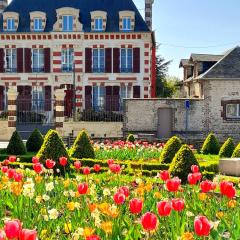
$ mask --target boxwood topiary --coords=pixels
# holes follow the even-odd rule
[[[195,157],[192,151],[189,146],[185,144],[179,150],[175,156],[171,164],[170,165],[169,172],[174,176],[175,176],[179,177],[182,181],[183,183],[187,182],[187,179],[188,175],[191,171],[191,167],[192,165],[196,165],[199,166],[198,162]]]
[[[11,137],[8,145],[6,151],[8,154],[17,155],[22,155],[26,154],[26,149],[21,137],[19,133],[17,132],[19,131],[14,131]]]
[[[133,143],[135,142],[135,136],[134,138],[133,134],[129,134],[127,138],[127,141]]]
[[[217,155],[219,152],[220,147],[218,139],[217,139],[213,133],[210,133],[205,140],[202,147],[201,152],[204,154],[213,154]]]
[[[56,162],[56,166],[55,169],[57,168],[61,170],[62,174],[63,172],[63,168],[59,163],[59,158],[62,157],[66,157],[69,161],[69,156],[67,151],[62,140],[58,134],[57,131],[53,130],[49,130],[46,135],[44,139],[44,141],[39,151],[36,156],[39,158],[40,162],[41,162],[45,164],[45,162],[47,159],[51,159],[55,161]],[[70,165],[68,160],[68,165],[64,168],[67,170],[71,169],[69,167]]]
[[[180,139],[176,136],[173,136],[168,140],[161,153],[160,158],[160,162],[163,163],[171,163],[175,155],[181,147],[182,144]]]
[[[95,155],[93,147],[91,143],[88,135],[85,130],[82,130],[78,135],[71,149],[70,150],[71,157],[80,159],[85,158],[90,158],[94,159],[95,157]]]
[[[233,139],[232,138],[228,138],[221,147],[219,153],[219,157],[225,157],[230,158],[232,155],[235,147],[233,141]]]
[[[233,155],[232,153],[232,158],[239,158],[240,156],[240,143],[239,143],[234,150]]]
[[[41,147],[43,143],[43,137],[41,133],[38,129],[35,129],[31,134],[28,139],[26,143],[26,147],[28,152],[38,152]]]

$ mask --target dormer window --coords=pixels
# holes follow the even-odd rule
[[[94,19],[95,23],[94,30],[98,31],[102,31],[103,29],[103,19],[100,17]]]
[[[8,18],[7,21],[7,31],[15,31],[15,19],[13,18]]]
[[[103,11],[93,11],[89,14],[91,14],[91,27],[92,31],[105,31],[106,29],[107,17],[107,13]]]
[[[135,26],[135,12],[131,11],[120,11],[119,14],[119,30],[122,31],[133,31]]]
[[[34,12],[30,12],[30,27],[31,31],[38,32],[44,31],[46,23],[46,13],[39,11],[32,11]]]
[[[73,16],[71,15],[64,15],[62,18],[63,23],[62,27],[63,25],[63,31],[65,31],[69,32],[73,31]]]
[[[43,26],[42,21],[42,19],[40,18],[34,18],[34,31],[43,31],[43,27],[41,26]]]
[[[122,24],[122,30],[127,31],[131,30],[131,18],[129,17],[123,17]]]

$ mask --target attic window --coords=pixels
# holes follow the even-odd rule
[[[73,31],[73,16],[71,15],[64,15],[63,18],[63,31],[67,31],[69,32]]]
[[[102,31],[103,29],[103,18],[102,17],[98,17],[94,19],[95,25],[94,26],[94,30],[98,31]]]
[[[8,18],[7,21],[7,31],[15,31],[16,30],[15,27],[15,19],[13,18]]]
[[[135,27],[135,12],[133,11],[120,11],[119,14],[119,30],[122,31],[133,31]]]
[[[91,14],[91,27],[92,31],[104,31],[106,30],[107,18],[107,13],[103,11],[93,11],[89,14]]]
[[[122,22],[122,30],[127,31],[131,30],[131,17],[123,17]]]
[[[34,18],[34,31],[43,31],[43,27],[42,20],[41,18]]]

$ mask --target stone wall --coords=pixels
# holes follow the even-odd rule
[[[93,138],[105,138],[103,137],[110,138],[122,138],[123,134],[122,133],[123,122],[64,122],[63,124],[63,128],[59,128],[58,131],[59,132],[61,136],[68,136],[73,131],[74,136],[76,136],[81,129],[86,129],[89,135]]]
[[[125,135],[129,132],[147,132],[156,134],[157,130],[158,120],[158,109],[162,107],[169,107],[173,109],[173,117],[172,121],[173,125],[172,128],[173,132],[180,134],[189,134],[195,137],[199,134],[203,134],[206,130],[205,127],[206,125],[204,121],[205,105],[203,99],[194,99],[190,100],[190,108],[188,114],[188,128],[186,128],[186,117],[187,111],[185,108],[185,99],[126,99],[125,101],[126,113],[125,111],[124,131]]]
[[[15,130],[16,129],[12,127],[8,127],[8,120],[4,120],[6,121],[0,121],[0,141],[9,141],[12,135],[12,134]]]

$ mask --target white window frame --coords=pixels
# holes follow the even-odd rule
[[[33,49],[32,50],[32,71],[35,72],[44,72],[44,50],[39,48],[35,48]],[[35,66],[33,59],[34,61],[34,52],[37,52],[37,63]],[[41,52],[43,53],[40,53]]]
[[[66,49],[62,49],[61,56],[61,63],[62,71],[65,72],[72,72],[74,67],[74,49],[72,48],[64,48]],[[65,68],[67,69],[64,69]]]
[[[33,89],[32,92],[32,108],[33,112],[35,110],[42,110],[40,111],[44,110],[45,103],[44,94],[44,89],[40,89],[36,88],[38,89]]]
[[[240,119],[240,103],[227,103],[226,106],[226,118],[229,119]],[[237,105],[237,115],[235,116],[231,116],[227,115],[227,111],[228,105]]]
[[[15,31],[16,30],[15,25],[15,19],[13,18],[7,18],[6,23],[7,21],[7,31]],[[11,22],[9,25],[10,20]],[[9,27],[10,25],[10,29]]]
[[[120,72],[123,73],[132,73],[133,71],[133,49],[131,48],[121,48],[120,51]],[[122,50],[126,51],[125,52],[125,60],[126,66],[125,71],[123,71],[124,69],[122,67]],[[128,68],[128,63],[129,65],[128,58],[128,50],[131,50],[132,52],[132,57],[130,65],[131,63],[131,69]]]
[[[103,48],[93,48],[92,59],[92,72],[95,73],[104,73],[105,71],[105,49]],[[95,56],[94,55],[94,51],[97,51],[97,67],[95,68],[94,64],[94,60]],[[103,68],[101,68],[102,64],[101,63],[101,51],[103,51]],[[94,70],[96,69],[97,71]]]
[[[122,30],[125,31],[131,31],[132,30],[131,25],[131,17],[127,16],[126,16],[122,18]],[[126,27],[124,23],[124,22],[126,21]],[[129,24],[130,22],[130,26]]]
[[[103,31],[103,18],[101,17],[97,17],[95,18],[94,19],[94,30],[97,31]],[[101,20],[101,29],[100,26],[99,21]]]
[[[104,109],[106,100],[105,98],[106,94],[106,88],[103,86],[93,86],[92,89],[92,104],[94,110],[96,111],[100,111]],[[97,105],[94,105],[94,88],[97,88]],[[105,92],[104,96],[100,96],[101,92],[101,89],[104,89],[104,94]],[[94,108],[97,108],[97,110],[95,109]]]
[[[62,30],[68,32],[73,32],[74,26],[74,16],[72,15],[63,15],[62,18]],[[66,30],[65,28],[64,30],[64,18],[68,19],[67,20],[67,25],[66,23],[67,27]],[[69,20],[70,16],[72,19],[72,26],[70,26],[70,21]]]
[[[6,65],[6,69],[5,67],[6,72],[16,72],[17,70],[17,49],[15,48],[8,48],[10,49],[6,49],[5,59]],[[13,52],[15,52],[15,64],[13,61]],[[7,66],[8,63],[10,63],[10,66]],[[6,60],[9,58],[9,61]],[[10,54],[7,53],[10,52]]]
[[[36,31],[43,31],[43,26],[42,25],[43,19],[41,18],[33,18],[33,30]],[[35,20],[37,23],[35,26]],[[36,26],[37,25],[37,28],[35,28]]]

